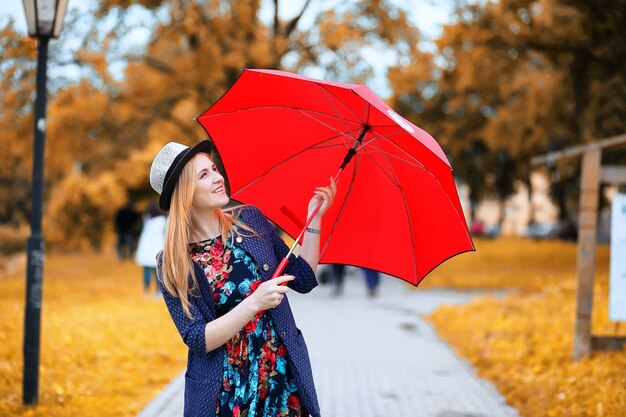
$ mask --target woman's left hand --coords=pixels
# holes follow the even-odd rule
[[[312,213],[316,207],[319,202],[320,198],[324,200],[320,208],[316,214],[316,217],[321,218],[332,205],[334,198],[336,194],[336,183],[333,177],[330,177],[330,186],[324,187],[317,187],[313,197],[310,201],[308,207],[308,218]]]

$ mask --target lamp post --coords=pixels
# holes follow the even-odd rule
[[[46,118],[46,89],[48,44],[49,38],[57,38],[59,35],[68,0],[24,0],[23,3],[27,20],[29,36],[38,38],[38,53],[36,87],[36,96],[34,110],[34,128],[31,223],[31,233],[27,242],[27,274],[24,328],[24,350],[23,385],[23,404],[36,405],[38,401],[38,388],[42,288],[44,249],[44,242],[42,230],[43,197],[44,183],[44,161]]]

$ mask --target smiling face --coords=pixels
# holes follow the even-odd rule
[[[195,209],[199,211],[204,211],[212,209],[224,207],[230,200],[226,192],[224,183],[224,179],[213,162],[207,154],[200,153],[193,157],[196,159],[196,185],[193,197],[192,203]]]

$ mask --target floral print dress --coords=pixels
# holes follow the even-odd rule
[[[287,349],[279,338],[269,311],[260,313],[226,344],[226,351],[222,384],[217,400],[216,417],[284,417],[301,416],[300,400],[293,376],[287,362]],[[260,270],[245,250],[235,244],[223,246],[221,236],[190,244],[192,259],[201,265],[212,290],[217,318],[224,315],[244,299],[252,294],[261,283]]]

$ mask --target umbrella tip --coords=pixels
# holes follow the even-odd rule
[[[196,121],[197,121],[197,117],[193,117],[193,120]]]

